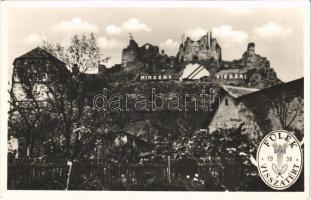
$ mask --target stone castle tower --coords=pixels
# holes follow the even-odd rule
[[[121,63],[122,65],[126,65],[128,63],[136,61],[136,60],[138,56],[138,49],[139,49],[138,45],[135,40],[131,37],[129,43],[129,45],[125,48],[123,49],[122,54],[122,59]]]
[[[187,37],[185,41],[182,41],[182,43],[180,46],[178,54],[178,58],[180,62],[190,62],[194,60],[210,60],[221,61],[221,48],[216,39],[212,37],[212,32],[207,32],[207,34],[201,37],[199,40],[195,41]]]

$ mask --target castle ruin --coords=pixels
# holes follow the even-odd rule
[[[212,32],[208,32],[206,35],[202,36],[199,40],[195,41],[187,37],[185,41],[184,42],[182,38],[182,42],[179,48],[178,54],[177,55],[179,62],[188,62],[198,60],[210,60],[221,61],[222,57],[221,56],[221,48],[216,39],[212,37]]]

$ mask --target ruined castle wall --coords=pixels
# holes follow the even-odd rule
[[[209,48],[208,41],[208,37],[207,36],[203,36],[198,42],[200,46],[200,50],[208,49]]]
[[[209,58],[207,49],[203,49],[199,51],[198,54],[198,59],[201,60],[207,60]]]
[[[138,52],[134,49],[123,49],[122,54],[122,62],[121,60],[122,65],[123,65],[130,62],[134,62],[136,60],[138,56]]]
[[[193,41],[189,38],[187,38],[184,44],[183,49],[182,51],[181,47],[179,53],[181,58],[182,56],[184,59],[184,61],[193,61],[194,56],[195,56],[199,59],[197,60],[208,60],[212,58],[211,54],[209,51],[210,48],[209,43],[209,38],[206,34],[206,36],[204,36],[197,41]],[[217,52],[213,54],[218,54],[217,58],[214,59],[219,60],[221,60],[221,49],[219,45],[217,44],[216,50]]]
[[[147,44],[143,45],[143,46],[139,48],[139,59],[146,62],[149,62],[155,59],[159,54],[159,48],[156,46],[154,46],[150,44]]]
[[[185,43],[184,49],[184,53],[183,58],[184,56],[184,61],[192,61],[193,55],[192,47],[193,45],[193,41],[192,41],[189,39],[187,39]]]

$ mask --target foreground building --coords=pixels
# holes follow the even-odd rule
[[[303,104],[304,94],[304,78],[299,79],[260,90],[229,86],[223,86],[224,92],[221,102],[209,125],[209,130],[213,131],[217,129],[232,128],[236,128],[242,124],[243,124],[244,132],[250,135],[254,140],[261,139],[266,134],[273,130],[277,130],[282,129],[296,132],[296,135],[303,135],[304,119],[304,108]]]

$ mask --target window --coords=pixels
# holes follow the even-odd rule
[[[225,104],[226,106],[230,104],[229,103],[228,99],[225,99]]]

